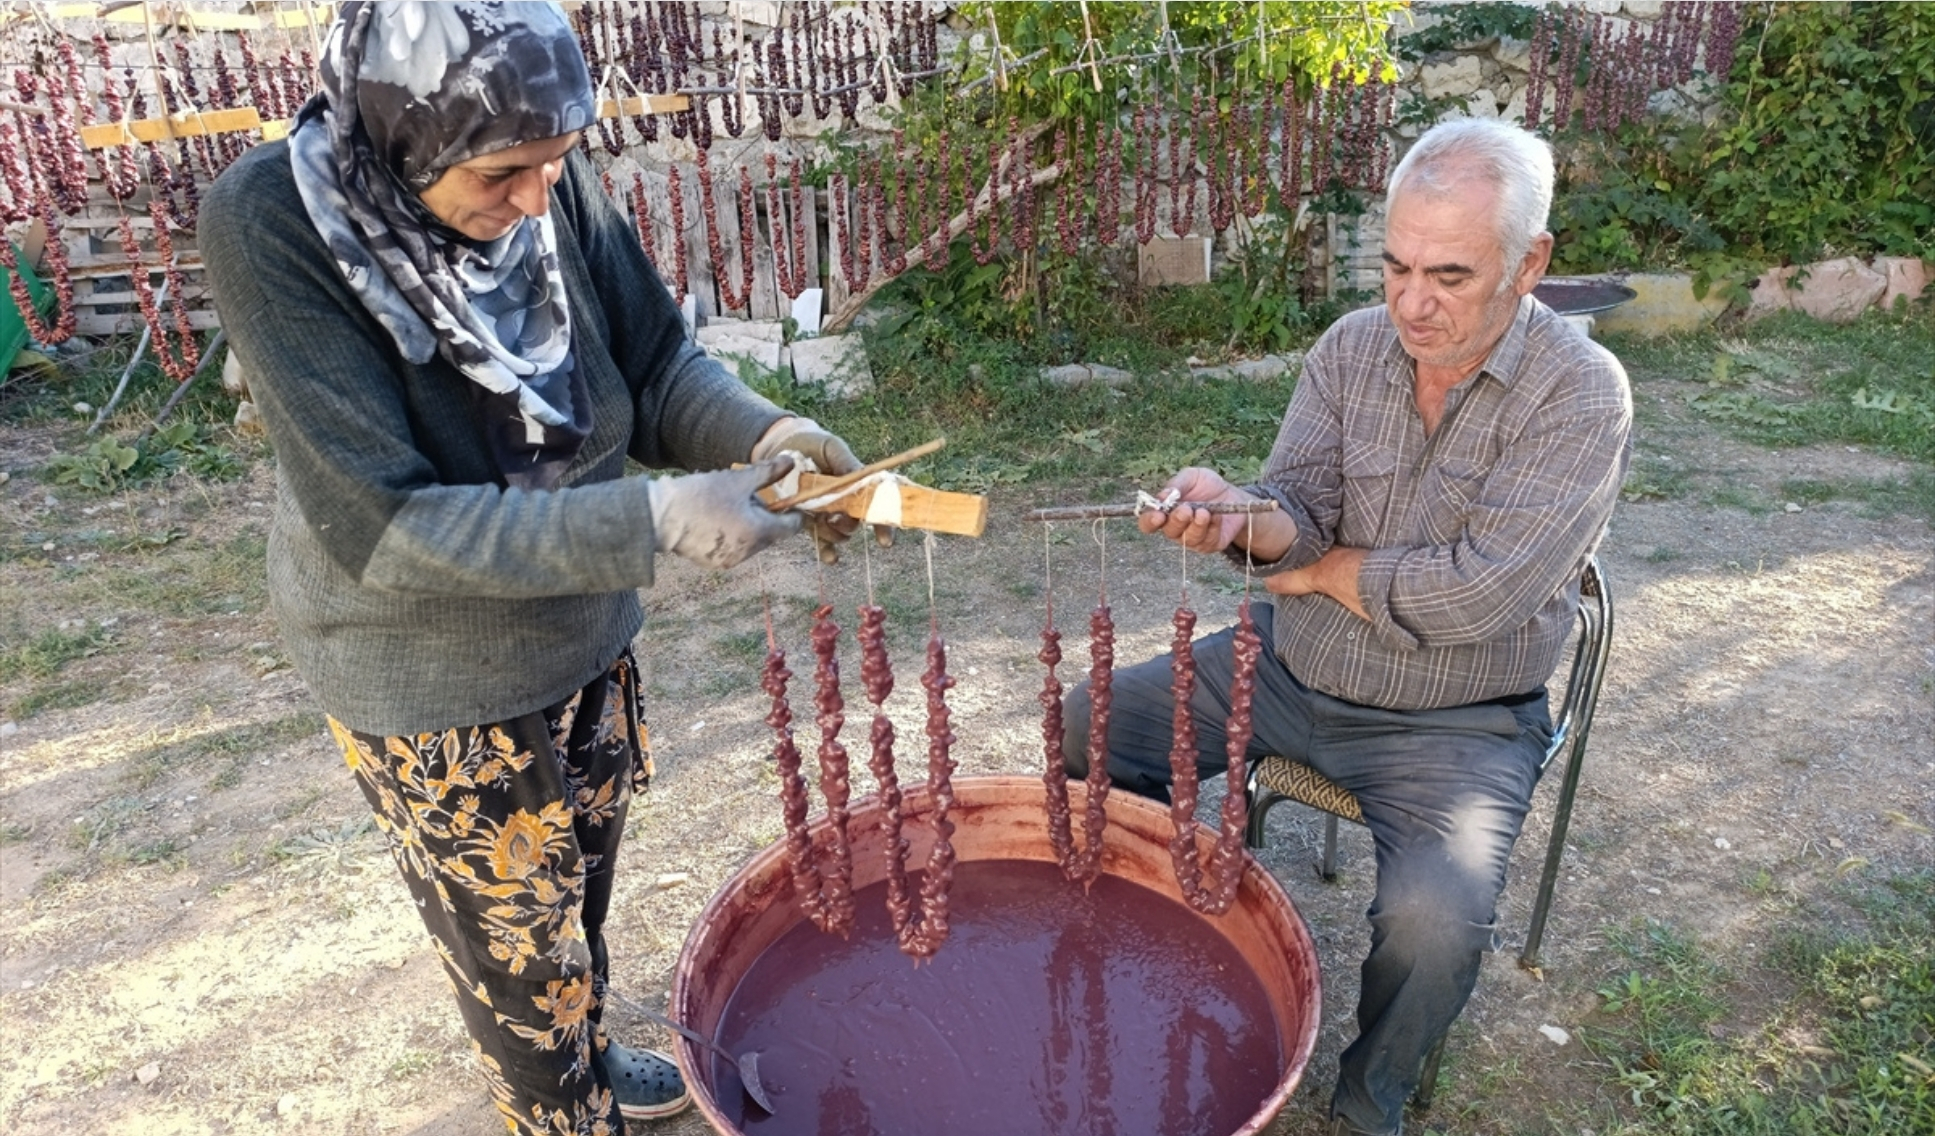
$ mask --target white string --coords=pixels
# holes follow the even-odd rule
[[[937,622],[937,612],[935,596],[933,557],[936,541],[933,533],[929,531],[924,534],[924,545],[930,612],[930,619]]]

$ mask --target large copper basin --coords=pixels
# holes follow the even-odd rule
[[[1201,917],[1253,971],[1273,1014],[1283,1066],[1280,1079],[1248,1119],[1230,1131],[1236,1136],[1258,1133],[1270,1123],[1296,1087],[1312,1051],[1320,1018],[1319,966],[1307,927],[1276,880],[1248,855],[1236,902],[1223,917]],[[761,851],[713,897],[690,933],[680,956],[671,997],[673,1016],[710,1036],[718,1031],[729,1000],[764,952],[804,919],[794,898],[782,842]],[[1054,861],[1045,826],[1044,790],[1039,778],[1020,776],[974,776],[955,780],[954,844],[959,861]],[[1166,809],[1119,791],[1109,795],[1103,873],[1181,903],[1167,846],[1173,829]],[[730,1068],[690,1041],[676,1038],[675,1053],[703,1115],[723,1136],[743,1136],[740,1119],[749,1115]],[[850,828],[857,890],[879,881],[884,873],[877,801],[870,796],[855,807]],[[926,793],[914,792],[904,804],[911,869],[924,863],[931,844]],[[787,1071],[762,1064],[762,1080],[784,1084]],[[1069,787],[1078,822],[1085,793],[1079,781]],[[1155,1077],[1160,1070],[1120,1069],[1117,1077]],[[823,847],[827,834],[823,824],[814,828],[816,848]],[[1014,1086],[990,1086],[990,1091],[1012,1091]],[[1211,839],[1203,834],[1206,857]],[[941,954],[958,948],[950,941]]]

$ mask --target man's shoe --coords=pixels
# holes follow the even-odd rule
[[[647,1048],[631,1049],[609,1040],[601,1057],[621,1115],[625,1120],[650,1120],[674,1116],[691,1105],[691,1096],[679,1070],[668,1055]]]

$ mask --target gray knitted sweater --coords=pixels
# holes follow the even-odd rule
[[[784,413],[743,386],[688,340],[678,310],[587,162],[574,153],[551,197],[562,272],[571,306],[574,353],[587,378],[594,427],[557,490],[533,492],[504,486],[475,420],[469,380],[438,356],[422,367],[409,364],[346,284],[299,198],[284,142],[257,146],[219,178],[202,203],[199,234],[208,280],[276,452],[279,494],[267,552],[271,604],[292,660],[327,712],[352,729],[392,736],[503,720],[559,701],[606,669],[643,624],[637,589],[653,582],[654,536],[644,481],[624,476],[627,456],[646,466],[705,470],[745,461],[758,437]]]

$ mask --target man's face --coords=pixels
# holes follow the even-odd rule
[[[541,216],[548,210],[549,190],[561,177],[565,155],[578,144],[578,131],[553,138],[534,140],[445,168],[437,180],[419,194],[419,199],[441,222],[472,240],[491,241],[506,235],[527,216]]]
[[[1519,298],[1531,291],[1543,274],[1550,255],[1551,237],[1543,233],[1520,262],[1507,266],[1497,235],[1497,190],[1475,178],[1456,185],[1448,196],[1401,191],[1388,214],[1382,262],[1386,305],[1405,350],[1421,364],[1467,371],[1479,366],[1512,321]]]

